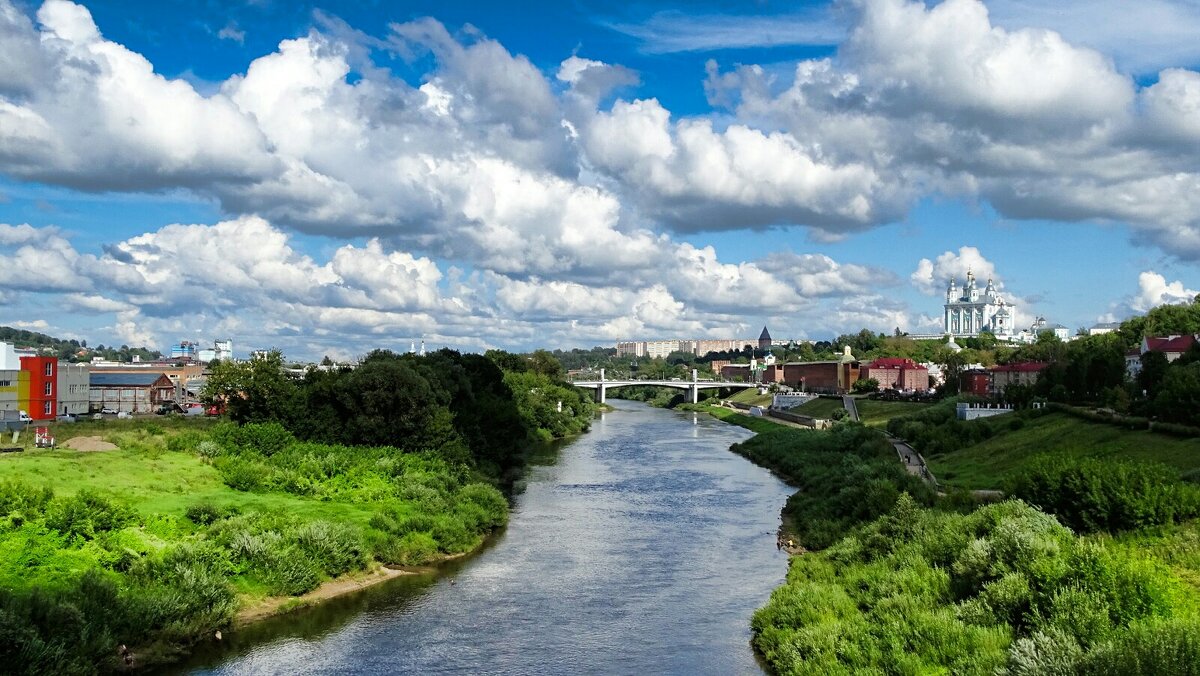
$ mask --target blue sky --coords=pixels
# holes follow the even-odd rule
[[[413,337],[463,349],[591,346],[621,339],[752,335],[765,322],[777,336],[820,339],[861,328],[934,332],[946,279],[966,272],[995,275],[1024,323],[1039,315],[1075,328],[1191,297],[1200,286],[1200,134],[1200,5],[1186,0],[1061,2],[1051,11],[1033,2],[858,0],[835,3],[526,3],[34,2],[0,0],[0,322],[98,342],[154,344],[233,335],[240,351],[276,345],[297,358],[351,357],[373,346],[406,347]]]

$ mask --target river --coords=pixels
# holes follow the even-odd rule
[[[407,576],[365,591],[229,633],[219,645],[206,646],[172,672],[192,674],[558,674],[739,674],[762,673],[749,644],[751,614],[784,579],[788,557],[774,544],[780,510],[791,490],[774,476],[726,449],[751,433],[703,415],[654,409],[643,404],[617,400],[589,433],[560,446],[552,458],[531,467],[514,504],[508,528],[476,555],[441,568],[438,574]]]

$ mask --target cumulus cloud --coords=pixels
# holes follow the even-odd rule
[[[1200,290],[1186,288],[1183,282],[1179,280],[1168,283],[1164,275],[1151,271],[1143,271],[1138,278],[1138,293],[1130,300],[1130,307],[1133,311],[1141,313],[1163,304],[1177,304],[1190,302],[1200,294]]]
[[[952,279],[960,286],[964,283],[967,273],[972,272],[978,280],[994,279],[999,287],[1003,282],[997,275],[995,265],[983,256],[978,248],[964,245],[957,252],[947,251],[941,254],[934,260],[924,258],[919,261],[916,269],[909,278],[914,286],[923,293],[931,296],[943,294]]]

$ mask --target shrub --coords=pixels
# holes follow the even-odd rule
[[[42,512],[53,497],[53,491],[47,486],[34,486],[17,480],[5,480],[0,482],[0,514],[9,514],[13,512],[20,512],[26,515]]]
[[[188,430],[175,435],[167,439],[166,446],[168,451],[175,452],[193,452],[202,443],[206,442],[206,437],[202,434],[196,431]]]
[[[185,517],[197,525],[207,526],[219,520],[227,518],[238,514],[238,509],[232,506],[222,507],[210,502],[202,502],[189,506],[185,511]]]
[[[412,566],[421,565],[434,561],[438,554],[438,545],[431,534],[427,532],[411,532],[401,536],[389,536],[376,545],[375,556],[384,563],[393,565]]]
[[[267,487],[271,472],[269,468],[261,463],[240,457],[220,457],[214,463],[220,474],[224,483],[235,490],[253,492],[262,490]]]
[[[1171,523],[1200,515],[1200,487],[1182,482],[1176,471],[1163,465],[1091,460],[1064,460],[1045,458],[1030,463],[1020,472],[1009,479],[1007,493],[1038,506],[1056,515],[1067,525],[1078,530],[1111,532]]]
[[[297,440],[282,424],[273,421],[265,423],[250,423],[240,426],[229,423],[222,423],[215,426],[212,432],[212,439],[223,447],[240,451],[246,451],[269,457],[282,451]]]
[[[324,521],[315,521],[300,527],[296,532],[296,538],[299,548],[318,565],[325,574],[334,576],[365,568],[367,560],[365,546],[360,532],[352,526]]]
[[[132,521],[134,514],[131,509],[90,490],[82,490],[74,496],[58,499],[51,503],[46,513],[46,526],[65,534],[90,540],[100,533],[120,528]]]

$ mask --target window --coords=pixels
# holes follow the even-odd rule
[[[51,402],[47,401],[44,405],[44,415],[50,415],[53,413],[52,406]]]
[[[53,375],[53,362],[47,362],[45,366],[45,375],[48,377]]]
[[[46,396],[52,396],[52,387],[53,385],[50,381],[45,384],[44,392]]]

